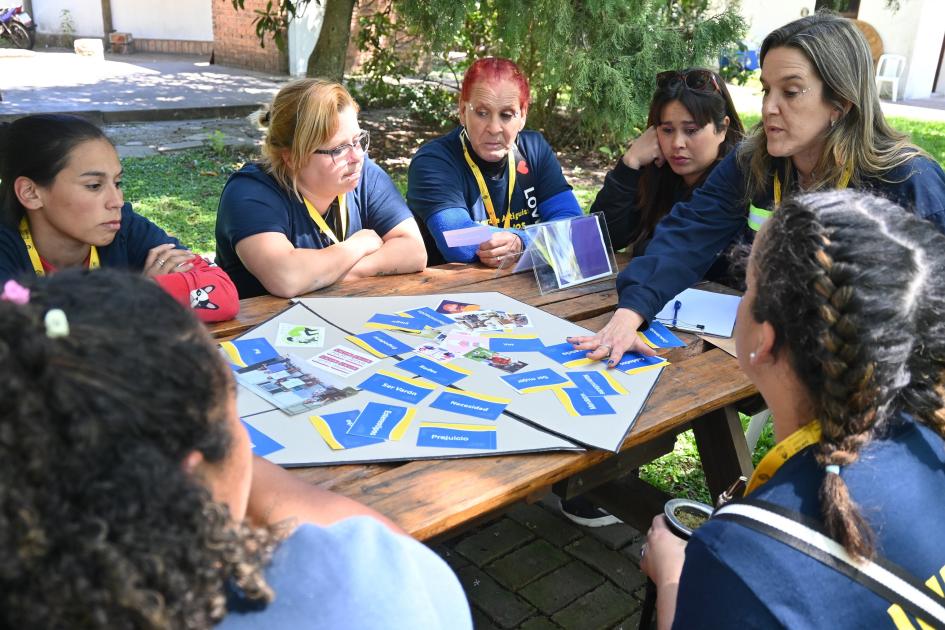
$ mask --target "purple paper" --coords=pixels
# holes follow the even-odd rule
[[[448,247],[455,247],[477,245],[489,240],[492,234],[492,230],[487,226],[482,225],[473,226],[473,227],[444,231],[443,236]]]

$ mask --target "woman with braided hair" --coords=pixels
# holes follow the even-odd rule
[[[249,437],[236,412],[234,378],[199,321],[157,285],[139,276],[106,269],[94,272],[72,270],[0,285],[0,578],[0,627],[9,628],[469,628],[472,624],[460,584],[444,562],[416,541],[386,529],[366,507],[308,485],[275,466],[261,467],[252,458]],[[270,523],[260,523],[256,493],[260,481],[279,486],[276,505],[269,505]],[[294,483],[309,487],[310,511],[297,510],[298,520],[275,523],[296,507]]]
[[[785,532],[804,520],[815,530],[801,537],[804,545],[816,544],[856,563],[870,560],[919,585],[920,596],[945,604],[945,388],[945,237],[925,222],[884,199],[850,191],[809,194],[787,201],[761,229],[747,266],[748,289],[740,306],[736,327],[737,352],[742,369],[751,377],[773,412],[776,445],[759,464],[742,499],[722,508],[685,543],[669,532],[661,516],[653,520],[641,566],[657,583],[659,627],[705,627],[706,611],[712,611],[714,627],[823,627],[918,628],[911,605],[895,590],[882,595],[831,564],[833,557],[810,555],[752,526],[743,514],[757,514],[757,507],[784,517]],[[926,627],[940,627],[940,620],[921,614]],[[861,563],[856,565],[859,573],[872,576]]]

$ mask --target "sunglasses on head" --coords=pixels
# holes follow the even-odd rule
[[[657,86],[661,89],[668,88],[673,88],[681,84],[693,91],[698,92],[709,93],[720,92],[719,85],[715,77],[714,73],[708,70],[693,70],[688,72],[672,71],[661,72],[656,75]]]

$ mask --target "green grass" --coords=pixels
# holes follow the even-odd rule
[[[214,229],[217,206],[221,192],[228,176],[242,165],[243,158],[235,154],[218,154],[209,149],[197,149],[143,158],[127,158],[122,161],[124,171],[123,186],[126,200],[131,202],[137,212],[152,220],[195,252],[206,253],[215,251]]]
[[[709,496],[693,432],[689,430],[679,435],[673,452],[669,453],[640,469],[640,477],[644,480],[674,497],[681,497],[703,502],[712,505],[715,498]],[[753,463],[755,466],[774,444],[773,424],[769,421],[762,432],[752,456]],[[743,430],[747,430],[750,417],[739,413]]]

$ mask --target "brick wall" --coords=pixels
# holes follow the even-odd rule
[[[278,50],[272,38],[267,38],[265,48],[261,48],[253,23],[254,9],[265,9],[268,0],[245,0],[244,8],[238,11],[233,8],[232,0],[212,0],[214,44],[213,49],[215,63],[265,72],[284,74],[288,73],[288,55]]]
[[[214,43],[210,42],[186,40],[152,39],[133,37],[132,45],[135,52],[147,52],[166,53],[209,57],[214,47]]]

